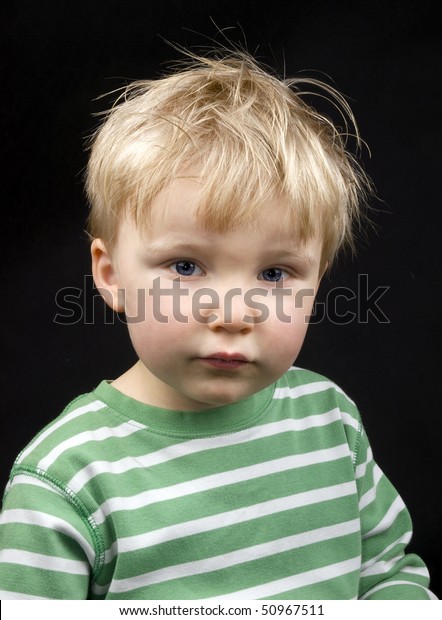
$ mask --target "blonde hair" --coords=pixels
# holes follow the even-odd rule
[[[87,171],[86,188],[91,207],[88,228],[91,237],[101,237],[110,248],[115,240],[121,215],[129,212],[140,227],[148,225],[150,204],[155,196],[172,180],[198,167],[201,194],[198,211],[204,227],[221,232],[245,225],[252,225],[258,211],[274,196],[284,198],[286,223],[300,240],[307,240],[319,231],[323,240],[323,263],[330,262],[342,245],[353,247],[353,224],[359,220],[369,182],[356,160],[345,148],[348,131],[347,118],[353,125],[357,144],[359,136],[353,116],[345,99],[333,88],[317,80],[308,78],[278,79],[265,70],[247,53],[235,52],[213,57],[192,56],[191,61],[179,70],[158,80],[133,82],[125,89],[92,139],[92,148]],[[319,87],[323,95],[340,110],[345,123],[345,132],[341,132],[326,117],[319,114],[303,100],[306,88]]]

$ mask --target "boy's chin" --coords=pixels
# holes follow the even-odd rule
[[[200,403],[199,409],[209,409],[231,405],[237,402],[244,400],[263,389],[263,387],[258,387],[255,389],[238,389],[238,385],[233,390],[230,385],[228,388],[205,391],[196,396],[195,401]]]
[[[193,399],[189,399],[186,408],[190,410],[208,410],[230,405],[246,398],[248,395],[241,396],[228,394],[229,395],[224,394],[208,395],[204,394],[204,395],[197,396]]]

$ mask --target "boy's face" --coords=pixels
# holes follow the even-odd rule
[[[319,239],[314,239],[301,246],[287,232],[278,215],[283,206],[276,200],[269,203],[256,222],[256,226],[220,233],[205,230],[196,218],[197,182],[185,178],[177,180],[157,196],[152,205],[152,224],[147,232],[141,232],[130,218],[123,218],[112,257],[93,246],[94,273],[98,287],[110,290],[113,296],[115,308],[126,312],[131,339],[140,362],[114,384],[125,393],[146,403],[170,409],[197,410],[223,405],[243,399],[273,383],[293,364],[302,346],[320,278],[321,245]]]

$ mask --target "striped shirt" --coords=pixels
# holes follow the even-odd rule
[[[420,558],[404,551],[411,537],[411,521],[403,502],[375,462],[356,407],[340,388],[320,375],[293,367],[275,384],[243,401],[202,412],[171,411],[145,405],[120,393],[105,381],[92,392],[76,399],[24,449],[15,462],[6,490],[0,522],[0,593],[2,598],[91,599],[152,599],[156,600],[213,599],[430,599],[428,571]]]

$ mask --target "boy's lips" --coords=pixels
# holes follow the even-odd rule
[[[250,363],[250,361],[244,355],[237,353],[233,353],[231,354],[223,352],[218,352],[204,357],[199,358],[204,362],[216,368],[225,369],[235,369]]]

